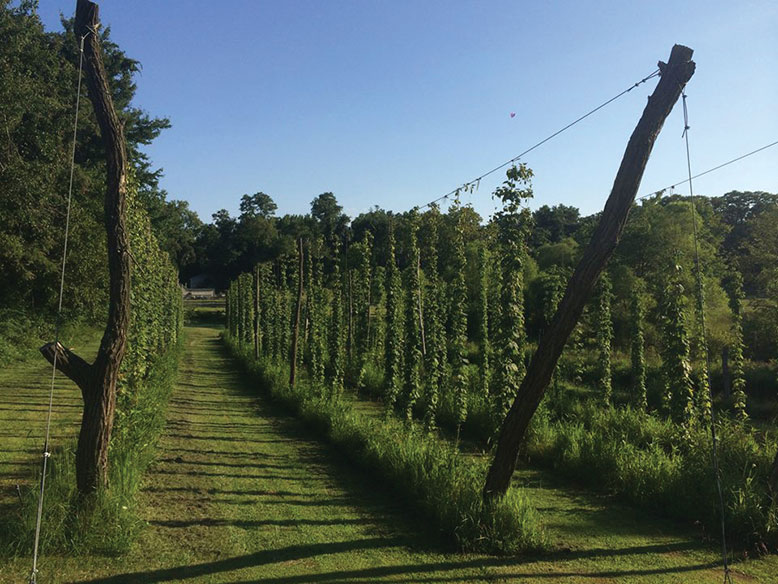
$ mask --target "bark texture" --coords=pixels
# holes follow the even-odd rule
[[[108,484],[108,449],[115,415],[116,391],[120,367],[125,353],[130,319],[130,257],[129,241],[126,225],[126,195],[127,159],[122,126],[113,105],[107,76],[103,65],[99,33],[98,5],[86,0],[78,0],[75,21],[75,32],[78,39],[83,39],[85,76],[90,99],[99,125],[106,155],[107,171],[107,185],[104,203],[109,273],[109,312],[105,330],[95,361],[91,365],[60,345],[47,344],[41,350],[44,356],[80,387],[84,402],[83,415],[76,456],[76,476],[79,493],[88,494]]]
[[[674,45],[668,63],[659,63],[661,77],[628,143],[610,195],[593,236],[569,282],[563,298],[548,328],[543,334],[512,406],[501,429],[494,459],[488,473],[484,489],[485,500],[503,495],[509,487],[521,441],[533,416],[543,397],[561,353],[600,274],[620,239],[652,149],[665,120],[680,96],[683,88],[694,73],[695,65],[691,58],[694,51],[682,45]]]

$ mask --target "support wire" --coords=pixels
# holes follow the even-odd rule
[[[711,453],[719,503],[720,512],[722,547],[722,559],[724,574],[724,584],[732,584],[731,574],[728,562],[728,553],[726,539],[725,508],[721,483],[716,431],[716,419],[713,404],[713,392],[710,376],[711,366],[710,353],[708,349],[705,310],[703,281],[700,262],[696,214],[696,205],[692,182],[693,177],[691,172],[689,137],[689,128],[687,102],[687,96],[684,90],[682,97],[684,120],[684,130],[682,136],[685,140],[686,156],[691,207],[695,261],[696,283],[698,287],[698,311],[703,342],[703,348],[706,358],[708,394],[710,402],[710,423],[712,443]]]
[[[42,464],[35,530],[33,556],[33,564],[29,582],[33,584],[37,583],[39,548],[46,477],[48,462],[51,455],[50,448],[50,431],[57,366],[57,361],[66,269],[73,185],[74,177],[78,122],[82,77],[85,35],[80,40],[78,76],[73,129],[68,192],[66,207],[66,211],[58,303],[55,328],[53,360],[44,445],[42,459]]]

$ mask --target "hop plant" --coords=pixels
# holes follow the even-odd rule
[[[500,277],[500,309],[497,327],[497,363],[492,382],[493,407],[496,427],[500,426],[516,395],[525,373],[523,354],[526,343],[524,315],[523,270],[527,255],[527,242],[531,227],[531,216],[528,208],[522,208],[522,202],[532,197],[531,177],[533,172],[525,165],[509,167],[504,183],[494,191],[494,196],[502,201],[503,209],[494,215],[497,231]]]

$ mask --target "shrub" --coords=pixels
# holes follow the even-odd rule
[[[611,492],[628,501],[674,518],[701,522],[709,533],[716,534],[720,528],[718,497],[711,462],[711,441],[709,428],[699,425],[685,429],[675,423],[629,408],[604,410],[592,403],[572,407],[562,416],[537,416],[532,423],[527,446],[527,455],[573,479]],[[724,419],[717,424],[719,462],[728,536],[737,546],[746,547],[778,544],[778,522],[767,490],[767,479],[776,445],[774,439],[759,435],[746,426]]]

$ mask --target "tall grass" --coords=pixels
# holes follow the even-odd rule
[[[710,429],[704,426],[684,428],[670,421],[628,408],[603,408],[593,403],[579,402],[560,415],[545,408],[533,419],[526,448],[526,455],[575,481],[614,493],[621,498],[663,515],[701,524],[712,537],[719,537],[721,517],[715,478],[712,465]],[[778,517],[767,488],[767,481],[773,456],[778,445],[774,439],[724,418],[717,425],[719,465],[729,543],[741,548],[764,549],[778,545]]]
[[[481,496],[481,488],[486,472],[485,463],[465,458],[450,444],[422,430],[419,425],[391,418],[383,420],[356,412],[348,399],[328,399],[319,395],[320,388],[313,387],[303,378],[294,389],[289,387],[287,368],[254,360],[251,350],[239,346],[228,338],[226,342],[231,353],[243,364],[247,371],[270,396],[301,419],[311,428],[333,444],[357,465],[380,478],[410,506],[437,525],[442,534],[448,537],[464,550],[504,554],[546,549],[549,544],[537,512],[522,493],[513,489],[504,498],[485,506]]]
[[[533,419],[521,455],[524,460],[550,469],[574,482],[617,495],[620,499],[663,516],[701,524],[709,536],[720,539],[721,514],[711,455],[710,427],[705,424],[684,428],[659,415],[639,411],[627,406],[604,408],[592,391],[560,382],[557,389],[552,388]],[[728,543],[737,548],[763,550],[778,547],[778,509],[771,499],[767,485],[772,460],[778,448],[775,435],[721,416],[717,424],[718,452]],[[497,431],[489,400],[483,393],[470,390],[467,419],[461,435],[484,445],[493,444]],[[455,405],[444,393],[439,405],[438,420],[441,426],[450,430],[456,426]],[[619,394],[620,401],[626,403],[627,397]]]
[[[124,386],[118,400],[116,418],[110,446],[109,488],[103,489],[87,500],[81,498],[76,489],[75,464],[76,440],[56,449],[49,461],[43,510],[40,548],[42,553],[56,551],[73,554],[88,553],[119,554],[127,551],[144,523],[137,516],[136,495],[141,485],[143,474],[154,458],[156,444],[165,422],[166,407],[173,384],[181,347],[180,343],[157,359],[143,382],[130,387]],[[39,467],[30,487],[22,490],[19,506],[6,516],[0,517],[0,549],[11,555],[28,553],[32,550],[38,501],[40,474]]]

